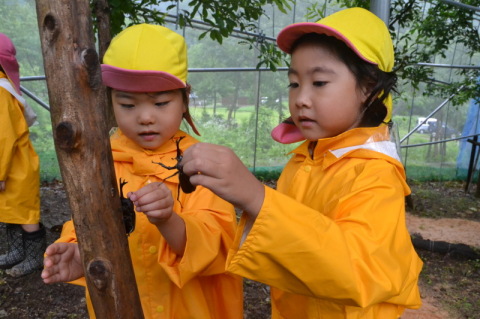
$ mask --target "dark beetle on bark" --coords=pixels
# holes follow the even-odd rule
[[[123,182],[121,178],[119,179],[120,187],[120,192],[121,206],[123,215],[123,219],[127,236],[133,232],[135,228],[135,214],[134,205],[132,201],[128,198],[124,197],[123,193],[123,189],[124,185],[128,183],[127,181],[123,180]]]

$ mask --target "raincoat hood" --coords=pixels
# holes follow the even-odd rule
[[[162,179],[164,179],[175,173],[177,170],[165,170],[161,165],[152,162],[160,162],[165,165],[173,168],[177,163],[176,157],[177,153],[176,143],[165,143],[157,149],[149,150],[141,147],[126,137],[119,128],[111,137],[111,145],[113,157],[116,162],[130,163],[132,172],[134,175],[144,176],[147,180],[149,176],[154,175]],[[172,137],[172,140],[185,136],[182,140],[179,146],[182,151],[186,149],[198,141],[184,132],[180,130]],[[178,175],[171,177],[172,181],[178,182]]]
[[[0,65],[4,70],[8,78],[12,83],[17,93],[21,95],[20,86],[19,66],[18,62],[16,58],[16,49],[9,37],[2,33],[0,33]]]

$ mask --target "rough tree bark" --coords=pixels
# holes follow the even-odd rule
[[[97,318],[143,318],[143,315],[126,238],[108,134],[108,130],[105,122],[106,91],[102,85],[98,57],[95,48],[89,4],[89,0],[36,0],[38,22],[44,61],[51,111],[54,140],[63,180],[73,215],[73,219],[76,230],[88,288]]]

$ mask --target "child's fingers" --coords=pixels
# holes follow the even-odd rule
[[[137,211],[145,211],[145,209],[151,210],[154,209],[159,205],[161,205],[160,202],[167,200],[171,197],[171,193],[167,186],[162,183],[151,183],[157,185],[150,186],[151,184],[148,185],[136,192],[129,197],[133,202],[137,209]],[[148,186],[147,192],[145,192],[145,188]]]
[[[43,279],[47,279],[51,277],[52,276],[54,271],[53,272],[52,266],[48,266],[48,268],[45,263],[45,267],[47,267],[43,269],[41,274],[41,278]]]
[[[41,276],[45,284],[48,284],[60,282],[65,281],[63,280],[62,280],[61,276],[58,272],[53,272],[50,268],[50,270],[43,270]]]
[[[52,256],[56,254],[60,254],[61,253],[67,249],[67,245],[66,247],[65,243],[53,243],[46,248],[45,254],[49,256]]]
[[[46,257],[45,257],[43,262],[44,266],[48,268],[53,266],[54,265],[54,261],[53,256],[48,256]]]
[[[43,279],[44,283],[51,283],[56,282],[56,277],[58,276],[59,268],[53,261],[51,258],[47,258],[44,260],[44,264],[45,268],[42,270],[41,277]]]
[[[182,160],[183,172],[188,175],[192,176],[200,174],[216,178],[217,177],[223,174],[225,165],[228,165],[230,161],[229,156],[230,149],[221,146],[204,143],[197,143],[186,150]]]
[[[217,177],[202,173],[201,174],[199,173],[200,174],[195,174],[190,176],[190,183],[193,185],[201,185],[216,192],[217,189],[222,187],[221,184],[221,179],[217,178]]]
[[[168,191],[168,187],[161,182],[156,182],[145,185],[137,191],[128,193],[127,195],[133,202],[138,201],[142,199],[147,200],[152,197],[149,195],[157,193],[160,194],[164,192]]]
[[[156,211],[161,210],[167,207],[171,207],[172,201],[169,201],[166,199],[145,204],[136,206],[136,210],[139,212],[148,213]]]

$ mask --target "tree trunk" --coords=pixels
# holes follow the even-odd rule
[[[101,61],[112,39],[111,35],[110,26],[110,12],[109,5],[107,0],[94,0],[93,3],[94,10],[96,18],[98,32],[97,32],[99,48],[99,55]],[[107,95],[107,107],[105,107],[107,128],[110,129],[117,126],[114,114],[110,95]]]
[[[63,180],[72,212],[87,284],[97,318],[143,318],[143,315],[128,248],[128,243],[123,222],[119,196],[105,119],[105,109],[107,104],[106,91],[102,85],[101,80],[98,56],[95,50],[91,20],[91,14],[88,0],[36,0],[38,22],[45,68],[51,111],[53,134]]]
[[[235,117],[235,112],[238,107],[238,100],[240,87],[241,77],[239,76],[237,77],[236,78],[236,82],[234,90],[233,100],[228,112],[228,115],[227,120],[230,126],[231,124],[232,126],[232,119],[236,118]]]

